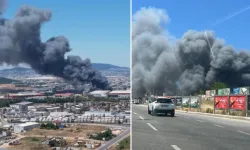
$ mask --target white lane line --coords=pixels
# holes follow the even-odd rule
[[[250,135],[250,133],[248,133],[241,131],[236,131],[243,134]]]
[[[222,128],[223,128],[225,127],[215,124],[212,125]]]
[[[143,120],[144,120],[144,118],[140,116],[138,117]]]
[[[171,147],[175,150],[182,150],[176,145],[171,145]]]
[[[190,118],[188,117],[184,117],[188,119]]]
[[[195,120],[199,122],[203,122],[205,121],[199,120]]]
[[[149,123],[147,123],[153,130],[158,131],[154,126]]]
[[[134,112],[132,112],[135,114],[138,114]]]

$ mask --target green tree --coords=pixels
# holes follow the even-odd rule
[[[228,88],[227,84],[226,84],[222,82],[215,82],[213,85],[212,83],[211,90],[216,90],[226,88]]]
[[[205,94],[204,90],[200,89],[199,90],[199,91],[194,94],[195,96],[200,95],[204,95]]]

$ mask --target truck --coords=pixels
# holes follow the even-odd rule
[[[173,117],[175,116],[175,106],[174,102],[171,98],[155,96],[151,96],[149,99],[148,108],[148,114],[151,114],[153,116],[157,116],[155,115],[162,114],[166,115],[170,114],[172,118]]]

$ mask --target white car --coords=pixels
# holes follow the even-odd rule
[[[172,99],[164,97],[154,97],[153,99],[152,97],[150,101],[149,99],[148,110],[148,114],[150,114],[154,116],[158,114],[164,114],[166,115],[170,114],[172,118],[173,117],[175,116],[175,105]]]

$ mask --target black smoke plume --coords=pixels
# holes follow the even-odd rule
[[[93,69],[91,63],[89,59],[82,60],[79,56],[69,56],[65,59],[65,54],[71,51],[70,47],[69,42],[65,37],[61,36],[51,38],[45,42],[41,42],[40,32],[42,25],[50,20],[53,14],[49,11],[36,8],[25,5],[20,8],[16,14],[12,19],[5,19],[1,18],[0,23],[0,64],[6,63],[10,65],[17,65],[23,63],[30,65],[34,70],[41,74],[45,74],[57,76],[62,78],[70,82],[74,85],[81,84],[91,84],[93,88],[104,89],[109,89],[109,85],[107,79],[101,75],[101,73]]]
[[[142,96],[147,93],[162,95],[162,93],[166,93],[169,95],[187,95],[192,94],[201,89],[205,90],[210,88],[211,84],[215,82],[223,82],[229,85],[230,87],[245,86],[250,84],[250,53],[246,51],[236,52],[233,47],[225,44],[223,40],[216,38],[213,31],[196,31],[192,30],[188,31],[179,39],[173,43],[168,33],[164,28],[168,24],[169,18],[165,10],[153,8],[143,8],[133,15],[132,46],[132,91],[133,97]]]

